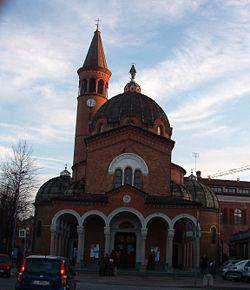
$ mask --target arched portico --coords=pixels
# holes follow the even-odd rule
[[[94,216],[98,216],[103,219],[103,220],[105,224],[106,227],[108,223],[108,221],[107,216],[102,212],[98,210],[91,210],[83,214],[81,218],[80,219],[80,225],[84,225],[84,223],[89,217]]]
[[[61,216],[65,214],[71,215],[75,217],[77,219],[78,223],[78,225],[81,225],[81,218],[79,214],[75,211],[71,209],[63,209],[65,210],[61,210],[56,213],[52,219],[51,224],[52,228],[54,226],[56,226],[57,222],[60,217]]]
[[[172,218],[161,212],[155,212],[145,217],[141,212],[134,208],[126,207],[119,207],[114,210],[108,215],[99,210],[92,210],[85,212],[82,216],[74,210],[66,209],[57,212],[52,219],[51,224],[51,254],[69,255],[69,248],[76,259],[78,266],[87,264],[95,254],[95,258],[99,259],[102,253],[106,252],[110,253],[114,250],[121,248],[125,249],[134,255],[133,262],[129,263],[141,268],[146,267],[145,262],[153,248],[157,248],[159,243],[160,260],[162,265],[165,263],[166,269],[170,270],[174,261],[174,266],[176,266],[176,251],[183,256],[181,263],[185,262],[187,266],[197,267],[199,263],[199,238],[200,226],[196,218],[189,214],[180,214]],[[180,240],[180,236],[187,235],[186,225],[190,227],[189,223],[193,224],[189,234],[193,235],[191,240],[190,236],[184,241]],[[159,237],[151,238],[156,235],[153,230],[157,228]],[[98,253],[93,253],[93,246],[97,245]],[[187,257],[188,252],[195,257],[193,260]],[[66,243],[72,243],[71,247]],[[127,243],[120,242],[125,240]],[[182,229],[182,234],[179,233]]]
[[[107,250],[110,251],[114,250],[120,254],[121,258],[121,267],[127,267],[131,268],[135,267],[139,268],[141,264],[145,257],[145,247],[143,247],[142,234],[146,229],[146,222],[144,216],[137,210],[133,208],[121,207],[115,210],[108,215],[108,226],[106,229],[106,234],[110,233],[109,234],[109,246],[107,246]]]
[[[146,224],[148,233],[146,243],[146,254],[148,258],[148,268],[151,270],[155,269],[159,269],[159,270],[172,268],[172,239],[170,239],[173,230],[172,227],[172,220],[166,214],[159,212],[155,212],[146,217]]]
[[[200,253],[200,225],[197,219],[193,216],[189,214],[180,214],[173,218],[172,222],[174,231],[173,240],[173,265],[175,268],[179,268],[183,270],[192,270],[199,267]]]
[[[50,228],[51,232],[50,253],[54,255],[65,256],[72,259],[77,259],[77,252],[79,239],[80,223],[80,215],[76,211],[69,209],[64,209],[56,213],[52,219]]]

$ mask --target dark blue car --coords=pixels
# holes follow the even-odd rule
[[[18,272],[17,277],[17,282],[15,288],[17,290],[76,290],[76,285],[74,279],[74,274],[68,263],[66,259],[62,257],[50,256],[43,256],[33,255],[27,257],[24,261]]]

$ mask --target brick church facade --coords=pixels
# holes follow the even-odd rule
[[[211,259],[217,259],[220,246],[220,221],[219,204],[217,196],[203,179],[193,175],[183,178],[187,171],[170,160],[175,143],[171,138],[172,128],[164,111],[153,99],[141,93],[141,88],[135,81],[136,70],[133,65],[130,70],[131,78],[120,94],[108,99],[108,87],[111,74],[106,62],[100,31],[96,29],[83,66],[78,70],[79,80],[79,87],[76,123],[73,176],[65,169],[60,175],[47,181],[38,191],[35,204],[35,230],[33,251],[37,253],[59,255],[75,258],[78,267],[87,267],[96,262],[104,253],[119,252],[121,259],[121,266],[143,270],[153,264],[155,269],[171,270],[175,268],[190,270],[199,267],[200,256],[205,254]]]

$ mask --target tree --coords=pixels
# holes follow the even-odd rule
[[[12,146],[11,154],[8,155],[5,161],[1,163],[0,168],[0,211],[1,225],[0,238],[6,240],[6,250],[10,252],[14,248],[15,244],[16,225],[17,219],[21,219],[26,218],[32,214],[32,204],[33,198],[32,194],[37,186],[37,178],[38,168],[36,164],[36,160],[32,157],[32,148],[27,145],[26,141],[19,141],[17,144]]]

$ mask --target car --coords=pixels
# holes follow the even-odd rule
[[[25,258],[23,263],[18,271],[17,278],[17,282],[15,286],[15,290],[76,290],[76,284],[74,280],[74,272],[70,266],[66,258],[55,256],[32,255]]]
[[[6,254],[1,254],[0,252],[0,275],[3,276],[5,275],[6,277],[10,277],[11,273],[11,262],[10,257]]]
[[[242,260],[232,265],[231,263],[228,267],[223,268],[223,270],[222,275],[224,279],[244,280],[249,280],[250,278],[250,260]]]

